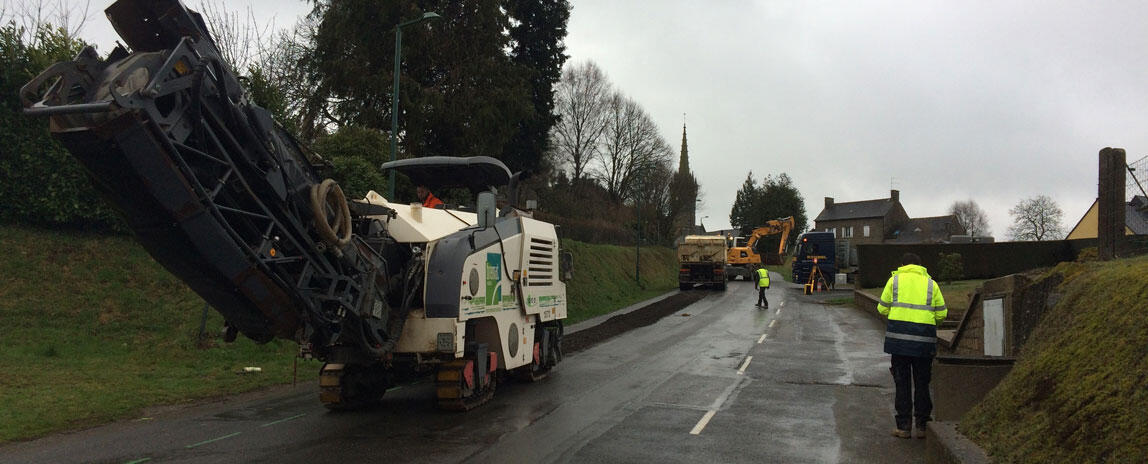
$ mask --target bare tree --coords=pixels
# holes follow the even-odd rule
[[[562,77],[555,90],[555,109],[560,119],[551,131],[552,154],[559,165],[568,166],[571,172],[571,179],[576,181],[581,178],[590,164],[598,155],[600,142],[606,126],[606,111],[611,87],[604,74],[594,62],[590,61],[582,64],[569,66],[563,71]]]
[[[225,2],[204,0],[200,2],[200,11],[222,56],[236,74],[245,75],[253,64],[261,61],[261,55],[274,50],[266,46],[274,36],[274,20],[262,26],[256,21],[252,8],[248,5],[244,19],[238,12],[227,10]]]
[[[636,101],[616,93],[609,101],[607,113],[607,120],[599,163],[598,177],[612,198],[621,201],[630,200],[634,193],[634,184],[637,177],[660,163],[669,161],[672,157],[672,151],[665,139],[661,135],[652,119]]]
[[[1013,219],[1013,224],[1009,229],[1008,234],[1011,240],[1028,241],[1053,240],[1060,239],[1064,235],[1061,225],[1063,213],[1054,200],[1043,194],[1035,197],[1023,200],[1013,207],[1009,212]]]
[[[23,34],[22,40],[31,48],[39,48],[41,36],[39,32],[44,27],[60,28],[68,38],[77,38],[84,27],[90,15],[90,2],[86,1],[82,5],[75,5],[71,2],[64,0],[49,1],[45,0],[14,0],[0,5],[0,24],[11,24],[16,26]]]
[[[970,199],[965,201],[957,201],[952,204],[949,210],[949,214],[956,216],[958,222],[965,230],[968,235],[975,236],[985,236],[991,234],[988,224],[987,215],[974,200]]]

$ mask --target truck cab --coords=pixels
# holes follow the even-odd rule
[[[807,232],[800,235],[797,240],[797,249],[792,266],[793,282],[802,284],[807,282],[814,266],[818,267],[822,275],[829,277],[837,272],[836,261],[835,241],[833,232]]]

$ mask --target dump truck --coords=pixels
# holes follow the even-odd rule
[[[720,290],[726,290],[725,268],[726,264],[727,250],[725,238],[719,235],[689,235],[684,238],[677,251],[679,259],[679,285],[681,290],[688,290],[699,284]]]
[[[794,217],[790,217],[776,219],[768,221],[762,226],[755,228],[746,239],[744,245],[730,247],[728,251],[726,274],[727,279],[732,280],[739,276],[752,281],[754,269],[763,264],[781,264],[781,257],[784,253],[789,234],[795,226]],[[767,251],[757,254],[756,247],[759,240],[765,237],[780,234],[777,252]]]
[[[48,117],[52,134],[85,169],[96,190],[119,212],[139,243],[167,270],[178,277],[225,318],[227,342],[241,334],[261,344],[278,338],[297,342],[303,351],[322,361],[319,400],[330,409],[349,409],[376,402],[391,385],[412,375],[433,376],[440,408],[466,411],[489,400],[500,380],[513,376],[531,381],[543,378],[562,358],[563,319],[567,316],[566,281],[571,275],[569,254],[561,252],[554,225],[538,220],[516,206],[517,175],[496,159],[484,157],[432,157],[395,161],[381,166],[407,175],[417,185],[470,190],[474,203],[442,209],[398,202],[372,191],[360,199],[347,199],[336,181],[321,176],[323,161],[309,153],[262,108],[252,103],[214,42],[200,15],[176,0],[118,0],[105,12],[124,42],[103,59],[89,46],[69,62],[56,63],[24,86],[19,94],[27,115]],[[505,194],[505,206],[496,208],[496,193]]]

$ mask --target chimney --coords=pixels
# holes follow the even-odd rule
[[[899,190],[891,190],[890,193],[890,200],[894,202],[898,202],[899,200]]]
[[[834,199],[831,197],[824,197],[824,209],[828,209],[832,207],[834,203]]]

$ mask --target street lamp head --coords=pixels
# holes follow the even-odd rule
[[[397,34],[401,34],[401,29],[404,27],[415,24],[421,22],[425,20],[434,19],[438,19],[442,17],[436,13],[432,12],[425,12],[418,18],[412,19],[404,22],[400,22],[396,27]]]

